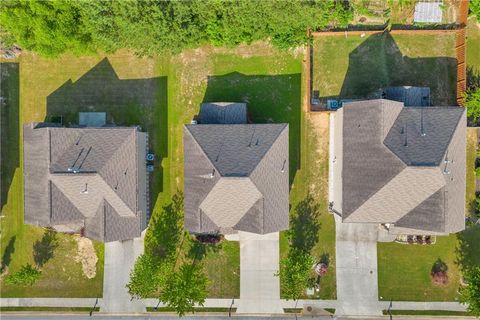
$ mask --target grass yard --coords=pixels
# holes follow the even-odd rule
[[[471,67],[475,72],[477,76],[480,76],[480,56],[479,52],[480,44],[480,23],[475,17],[471,17],[468,19],[467,32],[467,49],[466,53],[467,61],[467,67]]]
[[[455,105],[456,68],[455,49],[455,33],[432,35],[397,35],[383,34],[367,36],[363,38],[359,36],[325,36],[315,38],[313,50],[313,90],[318,90],[323,103],[328,98],[356,99],[378,97],[380,87],[408,85],[415,86],[429,86],[432,91],[432,103],[436,105]]]
[[[308,144],[316,143],[307,133],[311,129],[301,129],[305,119],[301,111],[302,95],[302,52],[280,52],[261,42],[248,46],[241,46],[235,49],[216,49],[209,47],[186,51],[180,55],[149,58],[138,58],[127,52],[122,51],[115,54],[80,57],[65,55],[53,60],[47,60],[24,52],[19,60],[19,108],[8,108],[8,132],[14,139],[8,139],[8,148],[2,149],[2,166],[9,166],[10,175],[4,175],[2,167],[2,189],[8,196],[2,206],[2,213],[6,216],[2,221],[2,256],[9,259],[9,271],[14,272],[23,264],[32,261],[32,245],[43,233],[42,229],[23,225],[21,153],[21,125],[26,122],[62,119],[64,124],[76,123],[78,111],[107,111],[107,121],[120,125],[139,125],[149,131],[150,147],[157,155],[155,171],[151,179],[151,204],[153,216],[161,215],[163,206],[169,203],[176,193],[183,190],[183,157],[182,126],[190,121],[197,112],[202,101],[248,101],[250,117],[257,123],[276,122],[288,122],[290,126],[290,179],[292,186],[292,203],[297,203],[306,195],[308,174],[304,169],[308,160],[303,156]],[[101,296],[103,272],[103,245],[95,244],[99,261],[97,265],[97,276],[91,280],[84,278],[72,255],[76,249],[71,236],[59,235],[59,245],[50,261],[44,266],[41,280],[29,288],[11,287],[2,282],[2,297],[50,296],[87,297]],[[239,297],[239,247],[237,242],[224,242],[218,249],[207,251],[202,260],[210,280],[209,296],[219,298]],[[324,232],[318,245],[318,254],[326,252],[334,257],[333,223],[327,218],[322,218]],[[324,287],[334,291],[334,266],[328,283]],[[327,176],[324,166],[321,176]]]
[[[455,235],[437,237],[437,243],[430,246],[422,246],[393,243],[378,243],[379,295],[385,300],[434,301],[453,301],[457,299],[462,267],[468,265],[480,265],[480,249],[478,245],[480,241],[480,227],[476,226]],[[476,131],[469,128],[467,136],[467,210],[470,203],[475,200],[475,180],[474,165],[476,146]],[[444,261],[448,267],[449,284],[445,286],[436,286],[432,284],[430,277],[431,268],[437,259]]]
[[[318,114],[310,113],[305,115],[304,127],[302,133],[301,165],[294,183],[290,197],[291,211],[291,227],[299,240],[301,248],[309,250],[316,261],[328,262],[328,274],[320,279],[320,291],[312,296],[305,295],[304,298],[336,299],[335,254],[335,225],[333,216],[328,211],[328,131],[329,119],[326,113]],[[281,256],[285,257],[288,253],[289,243],[286,232],[281,232],[280,247]]]

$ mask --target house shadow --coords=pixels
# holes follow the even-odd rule
[[[297,170],[300,169],[300,152],[301,148],[300,144],[301,90],[301,74],[267,75],[247,75],[236,72],[218,76],[209,76],[206,91],[202,102],[243,102],[247,103],[249,120],[255,123],[289,123],[289,174],[290,187],[292,184]]]
[[[108,59],[106,57],[76,81],[68,80],[47,97],[47,114],[44,122],[53,122],[60,119],[65,126],[74,126],[78,124],[78,112],[106,112],[107,118],[107,125],[128,126],[140,126],[142,131],[147,131],[149,135],[149,147],[155,154],[155,169],[150,178],[150,198],[152,202],[150,206],[153,210],[159,193],[163,191],[163,176],[162,159],[168,155],[167,127],[168,113],[167,76],[141,79],[120,79]]]
[[[19,129],[19,63],[0,63],[0,138],[1,150],[0,167],[1,171],[0,188],[0,212],[3,212],[3,208],[7,201],[8,194],[11,187],[15,172],[20,167],[19,158],[20,154]]]
[[[456,79],[457,75],[456,68],[456,58],[448,57],[410,57],[402,53],[394,38],[388,33],[371,35],[349,54],[348,67],[339,96],[331,97],[320,97],[324,103],[327,98],[342,99],[369,99],[381,97],[381,89],[390,86],[412,86],[429,87],[431,91],[431,98],[432,104],[437,106],[456,105]],[[414,46],[423,44],[415,42],[410,45]]]

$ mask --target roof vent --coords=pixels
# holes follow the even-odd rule
[[[80,192],[83,194],[88,194],[88,183],[85,183],[85,189],[82,191]]]
[[[213,169],[211,174],[210,175],[211,180],[213,177],[214,179],[215,173],[215,169]]]
[[[281,172],[284,173],[285,171],[286,159],[285,159],[282,166]]]
[[[405,125],[405,129],[404,134],[405,132],[404,146],[407,147],[408,147],[408,133],[407,129],[408,127],[406,123]]]

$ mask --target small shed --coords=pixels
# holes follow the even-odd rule
[[[399,87],[388,87],[384,89],[383,94],[383,98],[396,101],[403,102],[405,106],[431,106],[430,97],[430,88],[428,87],[397,86]]]
[[[414,18],[414,22],[419,23],[442,23],[442,15],[443,13],[442,8],[443,4],[442,1],[435,1],[433,2],[420,2],[416,3],[415,7]]]
[[[217,102],[212,102],[210,103],[202,103],[200,107],[199,120],[200,124],[247,124],[247,107],[246,103]]]
[[[93,127],[101,127],[106,125],[106,113],[104,112],[80,112],[79,115],[79,124],[80,126]]]

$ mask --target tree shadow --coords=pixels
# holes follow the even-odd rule
[[[371,35],[349,54],[348,67],[339,96],[321,96],[322,102],[329,98],[338,99],[369,99],[381,97],[381,89],[390,86],[411,86],[430,87],[432,104],[437,106],[446,105],[456,105],[456,71],[457,63],[454,57],[411,57],[404,55],[390,33],[384,33]],[[412,47],[420,44],[410,43]]]
[[[176,252],[177,247],[179,247],[183,232],[183,193],[176,193],[172,198],[171,202],[164,205],[161,212],[152,217],[146,237],[145,242],[145,252],[160,260],[173,256]]]
[[[6,204],[8,195],[13,179],[16,170],[20,167],[19,162],[20,147],[19,140],[19,63],[2,63],[0,65],[0,139],[1,149],[0,168],[1,172],[0,189],[0,210]]]
[[[162,159],[168,156],[168,109],[167,80],[166,76],[142,79],[120,79],[108,59],[105,58],[74,82],[70,79],[47,97],[47,114],[44,122],[51,122],[55,118],[62,118],[65,126],[74,126],[78,124],[78,112],[107,112],[107,125],[128,126],[140,126],[143,131],[147,131],[149,135],[149,148],[156,153],[155,170],[150,180],[150,199],[157,200],[159,193],[163,191],[163,174]],[[149,207],[154,209],[155,203]]]
[[[51,229],[46,229],[41,239],[36,241],[33,246],[33,256],[35,264],[40,268],[44,266],[48,261],[54,257],[54,252],[58,245],[57,233]]]
[[[247,75],[236,72],[231,73],[219,76],[209,76],[207,88],[202,102],[216,102],[220,101],[233,102],[247,102],[249,117],[254,123],[289,123],[289,174],[290,185],[292,184],[297,170],[300,169],[300,127],[301,105],[301,74],[269,75]]]
[[[459,233],[457,233],[458,245],[456,249],[456,262],[463,271],[465,271],[475,266],[480,266],[480,225],[476,225],[472,226]]]
[[[9,241],[7,245],[4,249],[4,251],[1,262],[1,266],[0,271],[3,272],[9,265],[11,261],[11,257],[13,254],[15,250],[15,246],[16,236],[12,236]]]
[[[320,213],[320,205],[316,203],[312,195],[308,194],[306,198],[297,204],[291,217],[290,222],[290,227],[287,233],[291,246],[292,247],[300,249],[306,252],[310,252],[317,243],[319,239],[319,231],[321,226],[318,220]]]
[[[214,254],[219,252],[221,248],[221,243],[219,244],[210,244],[202,243],[192,238],[190,241],[191,241],[189,250],[187,255],[191,260],[196,261],[200,261],[204,259],[208,254]]]

